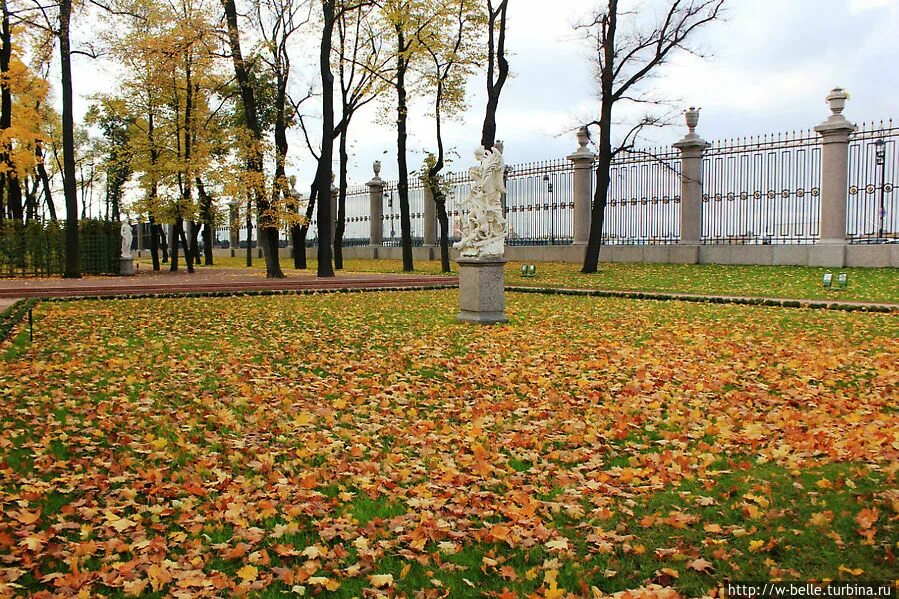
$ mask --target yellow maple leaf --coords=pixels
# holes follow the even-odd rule
[[[866,509],[861,510],[855,519],[856,521],[862,529],[867,529],[872,527],[879,517],[879,513],[877,509],[866,508]]]
[[[810,524],[814,526],[824,527],[829,525],[833,515],[829,515],[825,512],[818,512],[813,514],[809,521]]]
[[[554,539],[547,542],[545,545],[547,549],[554,550],[563,551],[568,550],[569,546],[568,539],[563,537],[563,538]]]
[[[258,570],[255,566],[247,565],[240,569],[236,572],[239,577],[245,582],[253,582],[257,579],[258,575]]]
[[[376,588],[384,588],[392,586],[394,583],[394,577],[390,574],[385,574],[381,575],[371,575],[369,578],[370,583]]]

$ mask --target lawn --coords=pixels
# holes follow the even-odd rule
[[[455,322],[456,291],[42,303],[37,309],[34,345],[21,328],[0,350],[0,594],[183,597],[375,596],[377,592],[406,597],[587,597],[658,585],[692,597],[717,590],[724,580],[813,579],[894,580],[899,532],[899,409],[899,316],[879,314],[516,294],[507,294],[510,325],[483,328]]]
[[[693,265],[627,263],[602,263],[599,273],[588,275],[581,273],[579,265],[559,263],[536,263],[536,277],[522,277],[520,273],[521,262],[509,262],[506,267],[506,284],[511,285],[630,291],[660,292],[802,299],[815,299],[899,303],[899,268],[852,268],[838,269],[786,266]],[[355,259],[346,261],[346,272],[402,273],[402,263],[397,260],[368,260]],[[822,284],[823,274],[831,271],[835,284],[838,272],[848,273],[847,289],[825,289]],[[419,261],[415,263],[416,274],[441,274],[439,261]],[[315,273],[316,260],[309,260],[309,271],[292,270],[292,260],[281,260],[287,276],[305,276]],[[217,258],[216,265],[232,268],[245,268],[245,258]],[[254,259],[254,270],[264,270],[264,259]]]

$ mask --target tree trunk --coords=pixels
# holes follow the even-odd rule
[[[490,149],[495,145],[496,129],[496,116],[501,92],[508,76],[509,67],[505,54],[506,19],[508,0],[502,0],[494,12],[492,0],[488,0],[489,19],[488,24],[488,101],[482,133],[481,145],[486,149]],[[499,22],[498,39],[496,31],[497,18]],[[498,68],[498,75],[494,79],[494,68]]]
[[[306,242],[310,223],[314,213],[317,196],[318,194],[316,185],[313,184],[310,191],[310,196],[305,215],[305,223],[301,226],[296,226],[293,231],[294,233],[293,243],[294,247],[294,260],[295,268],[300,269],[307,269],[306,250]],[[299,248],[299,253],[296,249]]]
[[[166,227],[162,225],[158,225],[161,244],[162,256],[162,263],[168,263],[170,259],[169,250],[169,237],[166,233]]]
[[[149,216],[150,228],[150,243],[151,255],[153,267],[153,271],[160,271],[159,246],[159,230],[160,226],[155,222],[155,218],[151,215]]]
[[[440,234],[441,266],[444,273],[451,272],[449,261],[448,230],[448,216],[446,210],[446,200],[441,187],[439,175],[444,167],[444,145],[442,137],[442,104],[444,88],[444,77],[438,77],[437,90],[435,104],[435,118],[438,153],[434,163],[427,173],[425,182],[431,192],[432,199],[436,204]]]
[[[341,134],[339,145],[339,157],[340,165],[338,199],[338,210],[335,234],[334,237],[334,261],[335,269],[343,269],[342,245],[345,231],[346,209],[346,198],[348,185],[347,176],[348,156],[346,140],[349,122],[345,120],[345,125]]]
[[[179,260],[181,245],[181,238],[183,230],[183,217],[178,216],[172,229],[172,241],[170,249],[170,272],[177,272],[179,269]]]
[[[446,204],[445,200],[436,203],[438,222],[440,229],[440,238],[441,262],[442,272],[447,273],[451,272],[449,253],[449,226],[448,215],[446,209]]]
[[[195,221],[190,221],[190,231],[191,233],[189,241],[190,249],[190,255],[195,266],[199,266],[199,241],[200,223]]]
[[[179,181],[183,181],[182,186],[183,205],[188,206],[192,205],[192,189],[191,166],[193,142],[193,95],[194,89],[192,79],[192,57],[189,52],[185,59],[185,100],[184,123],[184,150],[182,166],[182,170],[179,174]],[[190,236],[187,238],[182,219],[178,238],[184,241],[185,262],[189,273],[194,273],[194,263],[197,255],[195,251],[197,227],[195,222],[190,221]],[[179,206],[179,220],[182,217]]]
[[[249,200],[247,208],[246,224],[247,234],[246,263],[246,267],[252,267],[253,259],[253,247],[252,243],[253,239],[252,203],[252,200]]]
[[[269,251],[265,252],[267,278],[285,278],[279,263],[277,217],[271,214],[271,205],[265,191],[263,160],[261,149],[263,138],[261,126],[257,114],[256,96],[242,55],[236,7],[234,0],[221,0],[226,14],[229,45],[235,69],[235,77],[240,89],[246,124],[252,134],[254,144],[247,152],[246,169],[252,181],[252,192],[262,230],[258,236],[261,243],[266,243]],[[325,5],[330,4],[333,13],[333,0],[326,0]]]
[[[0,49],[0,129],[3,135],[2,144],[0,151],[0,162],[7,167],[6,174],[4,178],[7,206],[11,219],[21,223],[25,217],[22,199],[22,188],[11,153],[12,143],[7,133],[11,127],[12,113],[12,95],[9,83],[9,76],[12,51],[10,16],[6,0],[1,0],[0,7],[2,11],[2,49]]]
[[[35,145],[35,153],[37,165],[36,169],[40,180],[42,184],[44,193],[44,197],[50,217],[53,222],[57,221],[57,213],[53,202],[49,177],[45,167],[44,161],[43,150],[39,140]]]
[[[73,91],[72,84],[70,37],[70,23],[72,8],[72,0],[59,0],[60,11],[59,15],[60,25],[59,33],[60,47],[62,98],[62,120],[64,188],[66,210],[65,245],[66,249],[65,278],[81,278],[79,249],[77,196],[74,149]]]
[[[185,260],[187,267],[188,273],[194,273],[194,257],[192,254],[191,244],[186,236],[183,225],[183,219],[178,219],[181,220],[178,232],[178,238],[180,242],[184,246]]]
[[[396,25],[398,55],[397,60],[397,67],[396,88],[398,100],[397,108],[398,112],[397,127],[397,151],[399,175],[398,188],[401,222],[401,238],[403,265],[403,272],[410,272],[414,270],[411,233],[411,218],[409,202],[408,182],[407,149],[407,92],[405,86],[405,77],[408,66],[408,59],[403,55],[406,50],[404,33],[401,24]]]
[[[160,271],[159,251],[162,250],[162,262],[167,264],[168,260],[167,244],[162,225],[158,224],[153,213],[157,209],[158,185],[156,178],[156,168],[159,157],[155,142],[155,113],[150,109],[148,116],[148,125],[147,132],[150,161],[150,177],[151,177],[148,202],[149,206],[148,214],[151,225],[151,252],[154,271]]]
[[[613,155],[611,144],[612,113],[615,100],[613,93],[616,62],[617,0],[609,0],[609,6],[607,15],[608,21],[602,45],[603,58],[600,76],[601,98],[598,167],[596,173],[595,192],[591,215],[591,226],[582,269],[585,274],[594,273],[598,271],[604,224],[605,211],[610,180],[610,168]]]
[[[207,193],[205,187],[201,178],[197,175],[196,180],[197,189],[200,200],[200,216],[203,226],[204,265],[209,266],[213,266],[213,235],[214,219],[213,210],[214,200],[211,195]]]
[[[330,64],[333,30],[335,22],[335,0],[323,0],[323,22],[319,62],[322,91],[322,145],[316,174],[315,185],[321,196],[317,209],[318,241],[318,266],[317,273],[319,277],[331,277],[335,275],[332,262],[331,232],[331,202],[329,196],[332,180],[333,139],[334,127],[334,79]]]
[[[587,244],[582,272],[587,274],[597,272],[599,265],[599,259],[603,233],[605,212],[607,201],[607,196],[610,180],[610,169],[612,156],[611,145],[609,139],[602,140],[604,136],[602,130],[600,134],[601,139],[596,178],[596,188],[591,215],[591,222],[590,233]],[[611,123],[605,128],[610,128]]]

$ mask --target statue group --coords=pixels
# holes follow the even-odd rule
[[[461,208],[468,211],[463,223],[461,240],[453,245],[463,257],[471,258],[488,257],[500,257],[504,255],[505,235],[505,220],[503,214],[502,197],[505,192],[503,150],[502,142],[498,141],[492,149],[477,148],[475,155],[478,164],[469,170],[473,188]]]

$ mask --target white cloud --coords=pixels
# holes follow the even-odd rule
[[[850,11],[855,14],[865,11],[887,7],[891,6],[896,7],[896,0],[850,0]]]

